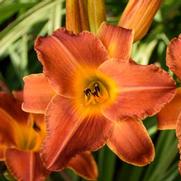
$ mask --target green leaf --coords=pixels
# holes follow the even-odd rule
[[[22,36],[27,33],[32,26],[36,23],[44,20],[48,20],[50,15],[48,12],[58,4],[56,3],[61,3],[64,1],[62,0],[45,0],[39,3],[24,14],[17,19],[7,28],[4,31],[0,32],[0,48],[1,46],[0,52],[0,56],[2,56],[2,55],[12,43]],[[62,15],[64,12],[65,11],[62,11]]]
[[[105,147],[101,149],[99,153],[98,163],[99,171],[99,176],[98,181],[111,181],[113,180],[114,168],[115,168],[116,156],[108,147]]]

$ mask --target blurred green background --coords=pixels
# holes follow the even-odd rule
[[[32,73],[42,72],[42,68],[37,59],[33,46],[35,38],[39,35],[51,34],[57,28],[65,25],[65,0],[0,0],[0,79],[7,83],[7,84],[11,90],[18,90],[23,88],[22,76]],[[181,178],[178,173],[177,166],[179,158],[177,147],[177,141],[174,131],[157,131],[156,122],[156,117],[151,117],[144,121],[144,122],[155,145],[156,151],[156,157],[153,163],[145,167],[137,167],[126,164],[120,160],[106,147],[94,153],[95,158],[98,164],[99,170],[99,181],[179,181]],[[166,47],[170,39],[181,34],[181,0],[164,0],[161,8],[156,15],[148,34],[140,41],[135,43],[133,49],[132,56],[139,64],[145,64],[156,63],[166,70],[168,70],[165,64],[165,59]],[[111,23],[116,24],[127,3],[127,0],[106,0],[107,20]],[[71,170],[67,170],[60,173],[52,173],[47,180],[50,181],[77,181],[84,180],[77,176]],[[2,169],[0,171],[0,180],[7,180]]]

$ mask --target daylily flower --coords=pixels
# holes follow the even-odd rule
[[[106,143],[111,150],[119,156],[119,158],[134,165],[142,166],[151,162],[154,157],[154,147],[150,138],[141,120],[156,113],[167,103],[172,99],[175,94],[175,83],[165,71],[154,65],[139,65],[130,59],[130,55],[133,38],[132,31],[114,26],[103,24],[98,32],[97,37],[89,32],[83,32],[76,35],[61,28],[56,31],[50,36],[38,38],[35,44],[35,48],[39,59],[43,66],[43,73],[30,75],[24,78],[25,86],[23,110],[38,113],[45,113],[45,117],[47,124],[47,135],[44,142],[41,154],[42,158],[49,170],[58,170],[64,167],[73,155],[89,150],[93,151],[99,149]]]
[[[158,9],[159,9],[162,2],[162,0],[129,0],[127,5],[122,15],[118,24],[120,26],[125,28],[132,29],[134,32],[134,41],[140,40],[140,39],[144,37],[148,30]]]
[[[44,167],[40,158],[39,152],[41,144],[46,132],[45,129],[45,124],[44,120],[43,115],[37,114],[29,114],[22,111],[21,108],[22,101],[21,100],[21,93],[15,93],[17,99],[15,99],[11,93],[0,92],[0,160],[5,162],[6,165],[11,174],[17,179],[23,181],[37,181],[44,180],[45,178],[50,172]],[[88,179],[96,179],[97,175],[97,171],[96,164],[93,158],[89,152],[85,152],[78,155],[70,160],[66,167],[71,168],[76,171],[82,176]]]
[[[176,134],[178,138],[179,142],[178,147],[181,155],[181,87],[178,87],[177,90],[176,94],[173,100],[164,107],[160,112],[157,117],[158,117],[158,128],[163,130],[168,129],[176,129]],[[170,43],[167,48],[166,62],[168,67],[174,72],[181,81],[181,34],[178,38],[174,38]],[[179,170],[181,175],[181,160],[179,164]]]

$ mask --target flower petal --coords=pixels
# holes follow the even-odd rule
[[[178,165],[179,167],[179,172],[181,175],[181,114],[179,114],[176,124],[176,135],[178,139],[178,147],[180,155],[180,160]]]
[[[136,41],[142,38],[147,32],[153,20],[154,16],[159,8],[161,4],[162,0],[129,0],[129,1],[122,15],[118,24],[119,26],[131,29],[135,30],[134,31],[134,40]]]
[[[18,100],[15,99],[12,94],[9,94],[4,92],[0,92],[0,108],[7,112],[10,116],[16,120],[18,120],[18,122],[25,123],[26,123],[28,116],[29,115],[21,110],[21,106],[22,102]]]
[[[162,130],[167,129],[174,129],[176,128],[176,124],[178,117],[181,112],[181,88],[177,88],[177,91],[175,96],[172,100],[172,101],[167,104],[158,114],[157,116],[158,120],[158,128]]]
[[[31,75],[24,77],[24,102],[22,106],[23,110],[28,112],[39,113],[44,113],[47,106],[51,99],[55,94],[54,90],[52,88],[49,83],[47,78],[43,75],[45,74],[31,74]]]
[[[181,35],[178,36],[180,37],[172,39],[169,45],[168,45],[166,57],[166,61],[167,65],[179,78],[180,80],[181,78]]]
[[[28,152],[20,151],[16,149],[7,149],[6,154],[6,159],[5,161],[8,168],[12,175],[17,179],[23,181],[42,181],[44,180],[47,175],[48,177],[49,172],[44,168],[39,156],[39,153]]]
[[[96,180],[98,176],[98,172],[97,165],[94,159],[94,158],[90,152],[84,152],[72,158],[68,164],[68,167],[72,169],[78,173],[78,174],[86,179],[91,180]]]
[[[55,89],[57,93],[65,95],[70,96],[73,90],[72,87],[73,81],[74,83],[75,72],[79,71],[79,68],[83,65],[90,67],[96,67],[100,65],[104,61],[107,59],[107,52],[101,41],[92,34],[88,32],[83,32],[77,35],[73,34],[69,32],[64,29],[60,29],[54,32],[52,36],[49,36],[45,38],[39,37],[36,42],[35,47],[39,59],[43,65],[45,74],[48,78]]]
[[[121,27],[111,25],[104,23],[102,23],[97,34],[107,49],[110,56],[110,57],[114,58],[123,59],[121,60],[129,61],[129,57],[130,58],[133,41],[133,34],[131,30],[125,29]]]
[[[45,138],[46,132],[46,126],[44,116],[43,114],[32,114],[31,117],[33,119],[29,121],[32,121],[32,124],[29,124],[29,128],[28,126],[26,127],[27,131],[25,132],[27,132],[27,136],[25,136],[30,138],[29,141],[31,147],[28,147],[32,149],[31,150],[35,151],[39,151],[41,147],[43,139]]]
[[[45,134],[43,130],[43,128],[42,123],[40,123],[40,116],[33,117],[31,114],[27,120],[27,124],[25,124],[21,122],[19,124],[18,120],[14,120],[9,114],[0,108],[0,145],[3,146],[10,147],[14,146],[19,148],[20,149],[25,150],[29,149],[36,150],[38,149],[39,150],[40,145]],[[34,121],[33,118],[39,119],[39,120],[36,120],[36,125],[40,126],[38,132],[35,127],[35,123],[33,126]]]
[[[114,80],[118,87],[117,94],[113,103],[103,110],[105,116],[111,120],[115,120],[126,117],[133,117],[138,119],[142,119],[148,116],[154,115],[155,113],[159,112],[161,108],[173,98],[175,94],[175,83],[169,75],[168,73],[159,68],[154,65],[139,65],[132,62],[120,62],[114,60],[110,61],[105,61],[98,69],[107,75]]]
[[[4,161],[5,157],[6,146],[1,144],[0,147],[0,161]]]
[[[138,166],[143,166],[148,164],[152,161],[153,161],[155,154],[154,150],[154,146],[151,140],[149,135],[146,130],[144,126],[140,121],[132,119],[133,118],[126,118],[128,119],[118,121],[114,124],[114,128],[111,137],[109,138],[107,143],[110,149],[119,156],[120,159],[128,163]]]
[[[18,130],[17,128],[17,124],[16,122],[7,112],[0,108],[0,145],[9,146],[16,145],[17,135]]]
[[[74,105],[73,100],[60,96],[56,96],[51,102],[48,107],[46,115],[47,127],[47,135],[44,142],[42,152],[42,157],[45,164],[48,169],[53,170],[61,170],[69,161],[73,156],[82,152],[96,150],[105,144],[105,142],[110,133],[112,122],[108,121],[101,115],[89,116],[86,117],[80,114],[84,114],[85,113],[80,113]]]

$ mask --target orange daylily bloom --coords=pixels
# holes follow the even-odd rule
[[[3,92],[0,92],[0,147],[0,160],[5,162],[7,167],[10,172],[16,179],[24,181],[37,181],[44,180],[45,178],[50,172],[44,167],[40,158],[39,152],[41,144],[46,132],[45,127],[44,116],[39,114],[30,114],[26,113],[21,110],[21,106],[22,102],[21,97],[21,93],[15,91],[15,97],[11,94]],[[76,171],[80,175],[88,179],[96,179],[97,175],[97,169],[96,164],[93,158],[89,152],[84,152],[71,159],[69,163],[65,166]]]
[[[129,0],[127,5],[122,15],[118,24],[120,26],[126,28],[133,29],[134,33],[134,41],[140,40],[140,39],[144,37],[148,30],[158,9],[159,9],[162,2],[162,0]]]
[[[58,170],[65,166],[72,156],[87,150],[95,151],[107,143],[108,147],[123,160],[134,165],[142,166],[151,162],[154,157],[154,147],[150,138],[143,124],[140,120],[153,115],[159,111],[167,103],[172,99],[175,94],[175,84],[171,77],[163,70],[153,65],[139,65],[130,59],[130,55],[133,39],[133,35],[131,31],[119,27],[103,24],[98,32],[97,37],[89,32],[83,32],[76,35],[61,28],[54,32],[53,35],[44,38],[40,37],[36,40],[35,48],[39,59],[43,66],[43,73],[30,75],[24,78],[25,83],[24,100],[23,109],[30,112],[45,113],[47,125],[47,135],[44,142],[41,155],[48,169],[53,170]]]
[[[164,107],[160,112],[157,117],[158,119],[158,128],[163,130],[168,129],[176,129],[176,134],[179,142],[178,145],[179,150],[181,156],[181,87],[179,87],[173,100]],[[180,37],[172,39],[170,43],[167,48],[166,62],[168,67],[175,73],[180,80],[181,80],[181,35],[178,36]],[[179,167],[179,171],[181,175],[181,162],[180,160]]]

